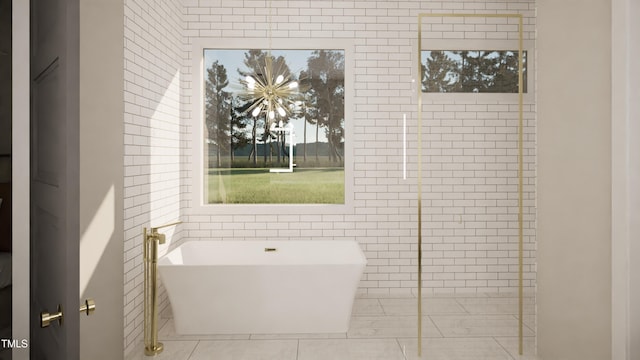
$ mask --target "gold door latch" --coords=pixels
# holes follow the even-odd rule
[[[62,305],[58,305],[58,308],[56,313],[51,314],[46,311],[41,313],[41,327],[45,328],[51,325],[51,323],[57,321],[59,325],[63,325],[63,321],[64,313],[63,315]],[[85,300],[83,305],[80,306],[79,311],[86,313],[87,316],[91,315],[95,310],[96,306],[95,301],[89,298]]]
[[[87,298],[82,306],[81,304],[79,311],[81,312],[85,312],[87,316],[91,315],[95,310],[96,306],[95,302],[93,299],[89,298],[88,299]]]
[[[57,321],[60,326],[63,324],[63,315],[62,306],[58,304],[57,312],[52,314],[49,313],[45,311],[41,313],[41,328],[45,328],[51,325],[52,322]]]

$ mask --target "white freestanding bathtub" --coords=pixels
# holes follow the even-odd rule
[[[340,333],[348,330],[353,303],[358,284],[366,264],[366,259],[357,242],[353,241],[190,241],[178,247],[159,260],[158,268],[171,304],[177,334],[251,334],[302,333]]]

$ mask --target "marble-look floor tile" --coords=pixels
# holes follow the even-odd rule
[[[149,359],[160,360],[188,360],[193,352],[199,341],[160,341],[163,345],[164,349],[161,353],[152,357],[146,356],[144,353],[144,345],[142,343],[133,351],[125,357],[125,360],[145,360]]]
[[[535,315],[529,315],[525,314],[523,317],[523,324],[524,328],[530,329],[534,334],[536,331],[536,319]],[[519,316],[517,315],[512,315],[516,320],[517,322],[519,318]]]
[[[445,298],[479,298],[488,297],[487,293],[466,292],[460,293],[455,293],[441,292],[443,293],[427,294],[422,294],[423,298],[440,298],[438,297]]]
[[[221,340],[219,341],[216,340],[212,341],[200,341],[193,352],[189,360],[292,360],[296,360],[298,347],[298,340]]]
[[[297,360],[405,360],[396,339],[347,339],[345,340],[300,340]]]
[[[360,316],[365,315],[363,316],[374,315],[384,315],[383,309],[378,299],[364,299],[358,298],[360,299],[355,299],[352,311],[352,316]]]
[[[406,293],[408,294],[358,294],[356,298],[357,299],[388,299],[401,298],[399,299],[406,298],[415,298],[415,294]]]
[[[506,297],[515,298],[517,299],[519,295],[518,294],[517,287],[514,291],[504,292],[489,292],[484,294],[489,297]],[[534,299],[536,295],[532,292],[524,290],[523,297],[527,298],[531,298]]]
[[[503,347],[492,338],[434,338],[424,339],[422,343],[422,355],[418,357],[417,348],[417,339],[398,339],[399,343],[405,354],[407,360],[511,360],[511,357]]]
[[[467,313],[463,307],[457,302],[455,298],[423,298],[422,303],[422,307],[423,315],[440,314],[465,314]],[[379,300],[385,315],[417,315],[417,299],[381,299]]]
[[[504,296],[502,297],[479,297],[457,298],[458,302],[462,305],[473,304],[486,304],[490,305],[495,304],[509,304],[516,305],[520,302],[518,297],[510,297]],[[535,303],[535,299],[531,297],[523,297],[523,305],[531,305]]]
[[[535,354],[536,349],[535,346],[535,337],[523,337],[523,355],[518,355],[519,341],[518,337],[495,337],[496,341],[507,350],[514,359],[523,360],[540,360]]]
[[[209,334],[193,335],[185,335],[177,334],[175,328],[173,320],[168,320],[160,329],[158,333],[158,338],[161,340],[242,340],[242,339],[246,340],[250,338],[250,334],[227,334],[213,335]]]
[[[517,336],[518,332],[518,320],[512,315],[433,315],[431,318],[444,337],[469,337],[492,336]],[[524,336],[534,336],[533,331],[527,327],[524,327]]]
[[[523,321],[524,325],[531,329],[535,331],[536,327],[536,316],[531,314],[526,314],[525,312],[525,315],[523,317]],[[516,316],[516,320],[518,318],[517,314]]]
[[[251,340],[264,340],[287,339],[346,339],[347,337],[346,333],[307,333],[305,334],[251,334],[250,337]]]
[[[518,316],[517,311],[518,299],[515,293],[431,294],[423,297],[423,357],[417,357],[417,297],[409,295],[359,296],[354,302],[350,327],[348,333],[312,334],[249,334],[227,335],[183,335],[177,334],[169,312],[159,320],[160,327],[159,338],[165,345],[165,351],[153,359],[198,360],[212,359],[255,360],[269,359],[286,360],[341,360],[379,359],[418,360],[540,360],[535,357],[535,297],[525,297],[524,334],[524,356],[518,355]],[[139,348],[124,360],[146,360],[141,343]]]
[[[417,316],[360,316],[352,318],[350,328],[347,334],[347,338],[384,338],[407,337],[417,336]],[[423,317],[422,326],[422,337],[441,337],[442,335],[434,325],[432,321],[427,317]]]
[[[457,299],[458,303],[470,314],[518,314],[519,310],[519,301],[517,298],[499,297],[494,297],[490,298],[463,298]],[[525,298],[523,302],[523,312],[526,314],[534,314],[535,308],[531,298]]]

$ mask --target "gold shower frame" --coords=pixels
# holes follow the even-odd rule
[[[422,44],[422,23],[424,18],[432,18],[437,17],[444,18],[448,17],[465,18],[515,18],[519,20],[518,79],[519,126],[518,133],[518,223],[519,228],[518,239],[518,328],[518,349],[519,355],[523,355],[523,80],[523,14],[476,14],[454,13],[419,13],[418,18],[418,47],[417,64],[419,80],[417,86],[418,120],[418,180],[417,184],[418,194],[418,299],[418,356],[422,356],[422,175],[422,88],[421,84]]]

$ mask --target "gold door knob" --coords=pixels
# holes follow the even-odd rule
[[[81,312],[85,312],[87,316],[91,315],[95,310],[96,306],[95,302],[93,299],[89,298],[90,299],[86,299],[83,305],[81,305],[79,311]]]
[[[59,326],[63,324],[63,315],[62,306],[58,304],[58,311],[55,313],[51,314],[45,311],[41,313],[41,327],[44,328],[49,327],[52,322],[57,321],[58,321]]]

